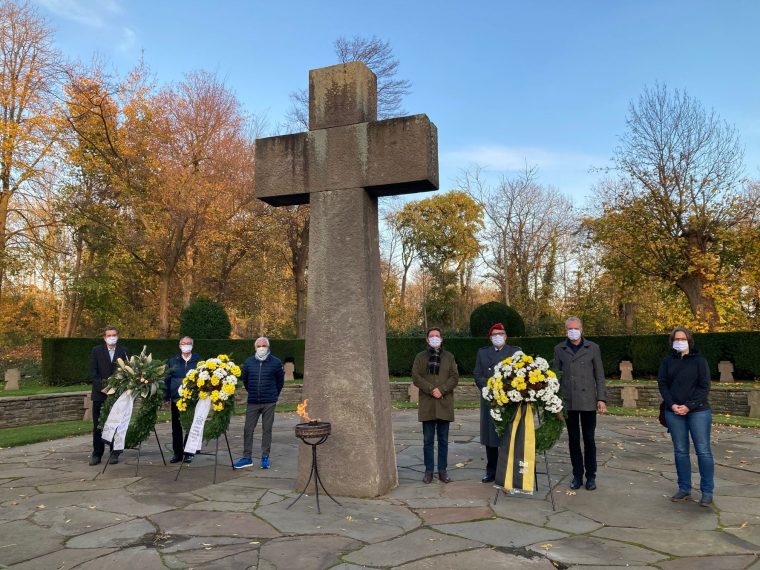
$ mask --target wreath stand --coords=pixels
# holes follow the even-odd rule
[[[113,446],[118,428],[114,431],[114,435],[110,443],[110,449],[108,458],[100,475],[104,474],[110,462],[110,460],[113,455]],[[137,451],[137,461],[135,473],[136,477],[139,472],[142,442],[136,447],[125,447],[125,449],[133,449]],[[167,465],[157,432],[154,425],[153,432],[165,467]]]
[[[216,484],[217,471],[219,447],[219,441],[221,436],[216,438],[216,444],[214,453],[200,451],[192,455],[214,455],[214,461],[213,484]],[[234,471],[234,462],[232,457],[231,448],[228,440],[226,430],[220,435],[223,435],[226,443],[230,460],[230,466]],[[184,459],[180,464],[179,468],[175,477],[175,481],[177,481],[184,465],[185,465]]]
[[[549,491],[549,494],[552,506],[552,510],[556,512],[555,499],[553,495],[553,489],[547,453],[545,449],[542,453],[544,458],[545,468],[545,472],[539,472],[537,469],[537,461],[534,465],[534,473],[535,491],[537,491],[539,487],[538,482],[538,475],[547,475]],[[497,490],[493,502],[494,506],[497,503],[500,493],[502,493],[507,496],[511,494],[503,486],[496,486]],[[537,413],[536,415],[539,421],[539,425],[543,418],[542,413]]]

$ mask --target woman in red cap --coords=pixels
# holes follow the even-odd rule
[[[485,475],[481,481],[487,483],[494,481],[497,467],[499,439],[490,414],[490,403],[482,397],[482,392],[486,385],[488,380],[493,374],[495,365],[517,352],[520,348],[506,344],[507,336],[503,323],[496,323],[490,327],[488,332],[492,345],[480,348],[477,354],[474,374],[475,382],[481,393],[480,404],[480,441],[486,448],[487,462]]]

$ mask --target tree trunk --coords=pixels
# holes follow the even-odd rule
[[[624,326],[627,334],[633,334],[635,312],[636,308],[636,303],[632,302],[625,302],[622,307],[623,311]]]
[[[171,271],[161,272],[159,279],[159,328],[160,338],[167,338],[169,334],[169,318],[168,301]]]
[[[6,236],[7,220],[10,197],[10,189],[6,184],[4,179],[0,188],[0,303],[2,298],[6,261]]]
[[[714,297],[706,291],[706,279],[692,275],[685,275],[676,282],[676,286],[685,293],[689,302],[692,313],[698,320],[702,324],[706,325],[709,332],[717,331],[719,326],[719,318]]]

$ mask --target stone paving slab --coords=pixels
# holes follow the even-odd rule
[[[481,484],[485,455],[478,441],[478,410],[458,410],[450,444],[450,484],[422,484],[422,438],[415,410],[393,412],[400,485],[385,497],[364,500],[337,497],[343,507],[321,494],[322,515],[316,512],[315,496],[304,495],[290,510],[286,508],[298,494],[295,482],[297,450],[302,445],[292,432],[298,420],[292,413],[276,415],[272,452],[273,469],[231,470],[221,449],[216,484],[212,484],[214,456],[199,456],[175,483],[176,467],[163,465],[155,444],[143,448],[139,474],[135,476],[136,454],[129,452],[120,464],[107,468],[87,466],[90,441],[88,435],[0,451],[0,563],[21,568],[97,568],[141,570],[203,568],[312,569],[403,568],[409,570],[460,568],[554,568],[551,559],[566,568],[590,570],[605,568],[715,569],[760,568],[760,439],[758,430],[714,426],[713,441],[717,461],[715,507],[705,510],[693,502],[673,504],[668,500],[675,488],[672,446],[666,432],[651,419],[599,417],[597,433],[599,467],[597,492],[568,490],[570,471],[565,434],[548,456],[557,510],[552,509],[547,478],[540,474],[538,491],[531,496],[497,494],[492,485]],[[234,417],[229,434],[234,458],[241,456],[243,417]],[[157,426],[167,456],[170,425]],[[257,431],[253,450],[261,439]]]
[[[388,566],[395,567],[416,560],[446,553],[459,552],[484,546],[479,542],[450,536],[425,529],[420,529],[393,540],[367,546],[344,557],[346,561],[357,564],[377,567]]]

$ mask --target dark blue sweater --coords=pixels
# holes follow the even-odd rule
[[[284,385],[284,369],[281,361],[270,353],[266,359],[262,361],[253,356],[246,359],[242,367],[241,380],[248,393],[247,402],[259,404],[276,402]]]
[[[186,362],[182,357],[180,353],[168,360],[167,366],[169,370],[165,378],[164,401],[179,399],[178,391],[187,372],[195,368],[200,360],[199,355],[192,353],[190,359]]]
[[[688,406],[690,412],[710,409],[708,398],[710,387],[710,375],[707,360],[692,349],[687,355],[683,356],[675,351],[671,355],[664,358],[661,363],[658,375],[658,386],[666,407],[669,411],[673,404]]]

